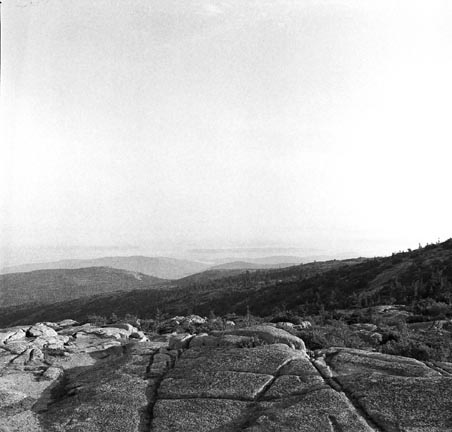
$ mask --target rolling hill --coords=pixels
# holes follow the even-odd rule
[[[140,273],[104,267],[90,267],[92,268],[73,269],[41,270],[29,272],[0,275],[0,307],[9,307],[27,304],[36,305],[41,305],[70,300],[92,295],[120,291],[128,291],[140,289],[148,289],[154,286],[163,284],[167,281]]]
[[[44,320],[57,320],[68,316],[81,320],[92,314],[109,315],[116,313],[119,317],[128,314],[134,314],[141,317],[150,317],[154,315],[157,308],[176,314],[191,311],[206,314],[213,309],[219,314],[242,309],[239,303],[235,308],[235,302],[246,299],[253,286],[260,288],[267,286],[275,286],[282,278],[288,280],[303,274],[307,277],[314,274],[319,274],[344,265],[353,265],[363,260],[356,260],[318,262],[276,270],[255,270],[251,271],[237,270],[208,270],[197,274],[191,275],[171,283],[158,283],[150,289],[144,289],[138,288],[129,292],[122,291],[106,293],[77,298],[48,305],[35,305],[27,304],[0,308],[0,325],[4,325]]]
[[[366,259],[360,258],[352,260],[316,262],[281,269],[240,271],[236,270],[211,270],[178,280],[169,286],[159,285],[156,289],[136,290],[81,298],[44,307],[24,306],[0,310],[0,325],[67,318],[82,319],[90,314],[108,315],[115,313],[120,316],[129,313],[145,318],[153,318],[157,309],[170,314],[196,313],[207,316],[211,310],[220,315],[233,312],[244,314],[248,307],[253,314],[263,316],[272,315],[276,309],[289,310],[301,315],[315,314],[322,310],[332,310],[348,308],[357,308],[393,303],[411,305],[426,302],[452,303],[452,239],[443,243],[430,245],[416,250],[398,253],[391,256]]]
[[[188,275],[200,272],[207,269],[209,266],[200,262],[163,257],[129,256],[118,256],[114,257],[107,257],[92,259],[80,259],[64,260],[52,262],[27,264],[16,266],[12,266],[2,269],[3,274],[23,272],[28,272],[38,270],[63,269],[76,269],[92,267],[108,267],[136,272],[165,279],[178,279]]]

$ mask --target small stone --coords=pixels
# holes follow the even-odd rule
[[[48,380],[55,380],[59,378],[63,373],[62,369],[55,367],[51,366],[43,373],[42,377]]]

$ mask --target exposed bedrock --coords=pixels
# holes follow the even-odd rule
[[[60,323],[46,323],[0,330],[0,430],[10,432],[103,432],[226,432],[245,431],[249,432],[330,431],[334,432],[405,431],[433,432],[452,431],[452,363],[428,364],[412,359],[347,348],[332,348],[307,354],[302,340],[281,329],[264,325],[200,335],[174,334],[146,337],[130,325],[104,327],[83,325],[66,320]]]

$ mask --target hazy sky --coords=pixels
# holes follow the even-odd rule
[[[373,254],[385,253],[452,236],[452,5],[450,0],[337,0],[94,0],[4,0],[2,6],[2,127],[0,201],[0,264],[30,258],[26,251],[42,248],[35,260],[51,259],[48,251],[80,251],[81,255],[101,250],[153,252],[179,248],[289,246]]]

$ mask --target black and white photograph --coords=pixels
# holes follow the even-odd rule
[[[0,163],[0,432],[452,432],[452,1],[445,0],[1,0]]]

